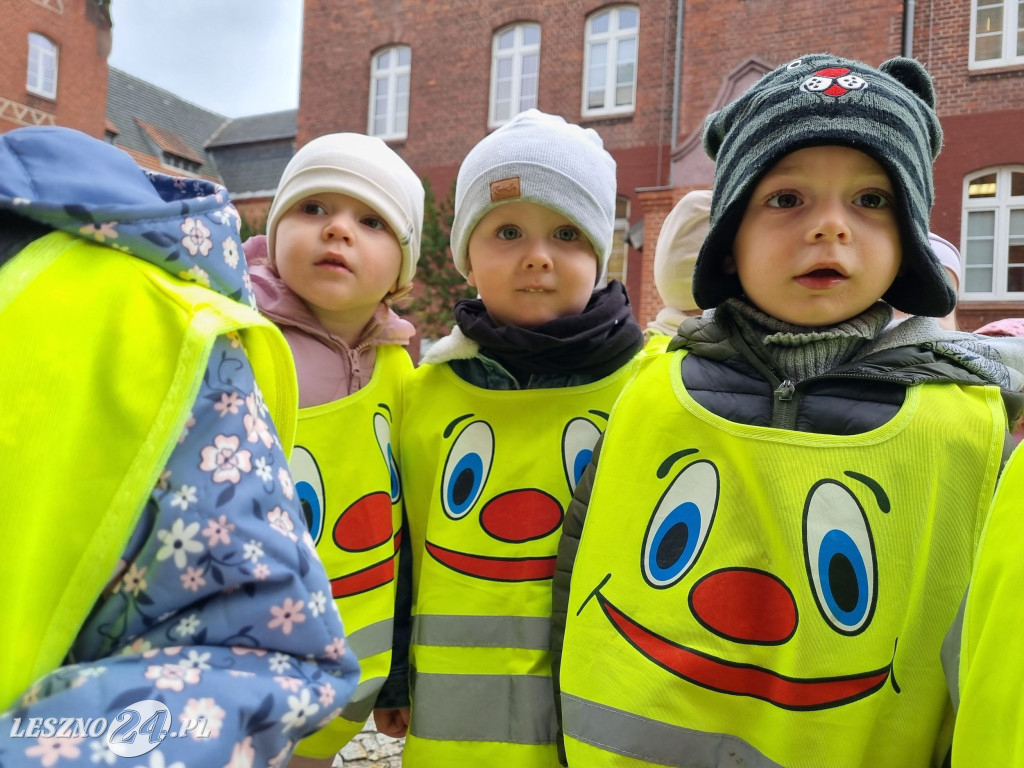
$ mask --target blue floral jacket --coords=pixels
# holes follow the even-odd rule
[[[338,714],[358,680],[358,664],[346,648],[343,628],[312,541],[305,529],[285,457],[239,337],[229,333],[215,343],[201,388],[184,429],[122,557],[120,567],[79,633],[65,665],[34,684],[0,720],[0,767],[127,766],[134,768],[234,768],[286,764],[295,743]],[[12,211],[25,220],[60,229],[123,251],[255,306],[238,236],[239,219],[223,188],[209,182],[145,173],[121,151],[66,128],[28,128],[0,136],[0,211]],[[136,757],[124,757],[125,748],[112,749],[107,737],[119,725],[150,747]],[[155,733],[146,712],[162,705],[170,716],[158,724],[169,733]],[[135,709],[141,720],[131,727],[125,708]],[[98,734],[100,717],[108,720],[106,731]]]

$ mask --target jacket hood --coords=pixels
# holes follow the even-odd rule
[[[78,131],[62,127],[42,126],[17,129],[0,136],[0,208],[87,240],[130,253],[182,279],[193,281],[255,307],[254,297],[239,238],[240,218],[223,187],[208,180],[170,176],[144,170],[124,151]]]

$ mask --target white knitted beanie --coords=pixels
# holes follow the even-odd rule
[[[451,248],[455,266],[464,277],[469,273],[467,248],[470,235],[482,217],[495,207],[509,202],[528,202],[540,204],[555,211],[577,226],[591,243],[598,262],[597,283],[602,280],[610,252],[615,221],[616,183],[616,165],[596,131],[568,123],[561,117],[531,109],[522,113],[480,141],[467,155],[460,168],[457,179],[453,222],[451,232]]]
[[[360,200],[386,220],[398,239],[403,254],[397,288],[402,288],[412,282],[419,257],[424,207],[424,189],[421,181],[404,160],[379,138],[355,133],[334,133],[315,138],[300,149],[291,159],[284,170],[268,215],[267,226],[268,255],[271,261],[275,259],[275,242],[277,225],[282,215],[303,198],[320,193],[341,193]]]
[[[710,228],[711,191],[703,189],[690,191],[681,198],[667,216],[659,233],[653,263],[654,283],[660,297],[665,305],[682,311],[692,311],[698,308],[692,293],[692,279],[697,256]]]

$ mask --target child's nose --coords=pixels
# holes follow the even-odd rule
[[[344,211],[337,211],[329,216],[323,231],[325,239],[340,239],[347,240],[351,238],[354,230],[355,219],[352,215]]]
[[[550,254],[544,244],[540,242],[534,242],[529,246],[528,251],[523,263],[525,269],[530,270],[550,271],[553,267],[553,262]]]
[[[812,236],[815,241],[828,241],[833,240],[846,241],[850,236],[849,223],[841,204],[834,202],[821,203],[819,214],[814,221],[812,228]]]

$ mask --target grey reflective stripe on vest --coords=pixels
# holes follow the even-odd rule
[[[566,735],[578,741],[640,760],[676,768],[783,768],[779,764],[771,761],[742,739],[731,735],[702,732],[671,725],[562,693],[563,729]]]
[[[392,649],[393,639],[393,619],[389,618],[364,627],[352,633],[346,635],[345,640],[347,647],[356,655],[357,659],[363,659]]]
[[[961,644],[967,594],[965,593],[955,618],[942,643],[940,654],[940,659],[950,695],[954,712],[958,711],[959,703],[959,673],[961,649]]]
[[[412,694],[414,703],[410,731],[419,738],[447,741],[482,741],[534,745],[555,743],[557,726],[551,677],[544,676],[506,675],[434,674],[419,673],[414,670],[412,677]],[[430,703],[425,706],[415,707],[416,699]]]
[[[499,648],[504,647],[537,650],[548,650],[550,646],[550,619],[545,617],[487,616],[461,615],[438,615],[427,614],[415,616],[412,637],[413,644],[425,646]]]
[[[344,718],[354,722],[364,722],[371,715],[378,694],[386,678],[381,676],[360,682],[357,686],[351,697],[341,713]]]

